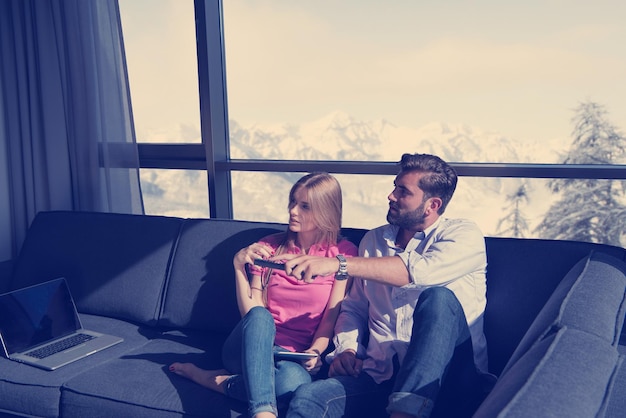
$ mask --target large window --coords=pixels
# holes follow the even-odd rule
[[[379,1],[363,0],[291,2],[284,0],[223,1],[229,109],[233,158],[327,159],[396,161],[402,152],[434,152],[453,162],[558,163],[571,144],[572,119],[580,102],[593,101],[607,108],[609,121],[626,130],[626,37],[626,6],[620,0],[588,1],[462,2]]]
[[[397,161],[403,152],[432,152],[451,162],[476,163],[625,163],[619,152],[626,144],[619,128],[626,127],[626,45],[622,42],[626,29],[621,23],[626,14],[623,2],[524,2],[516,4],[488,1],[478,3],[349,1],[339,2],[252,1],[223,3],[229,105],[231,158],[249,159]],[[556,210],[564,216],[584,217],[595,195],[609,180],[575,181],[556,192],[558,182],[542,179],[462,177],[448,215],[474,218],[488,235],[531,236],[556,233],[544,224]],[[284,198],[294,175],[249,173],[233,176],[234,217],[284,221]],[[341,177],[346,205],[345,225],[371,227],[383,223],[392,178],[358,176]],[[622,182],[615,182],[611,196],[618,211],[625,205]],[[597,141],[585,138],[587,129],[604,130]],[[605,147],[606,153],[586,156],[591,145]],[[563,194],[582,189],[580,201],[573,201]],[[265,204],[250,209],[250,197]],[[589,229],[600,222],[597,218],[589,217]],[[597,200],[593,210],[603,212],[602,204]],[[578,125],[596,117],[587,127]],[[563,212],[560,204],[572,206]]]
[[[173,142],[200,143],[200,119],[193,0],[119,0],[129,76],[137,141],[149,143],[169,143]]]
[[[344,192],[344,225],[368,228],[383,223],[387,197],[393,181],[394,165],[404,151],[436,153],[457,166],[462,177],[447,214],[475,219],[487,235],[569,238],[544,226],[556,216],[585,216],[589,230],[605,229],[604,218],[618,219],[624,208],[624,129],[626,125],[626,47],[624,43],[626,6],[615,0],[560,2],[531,1],[515,4],[487,1],[469,3],[389,1],[300,2],[256,0],[223,2],[216,0],[150,1],[150,8],[139,8],[136,0],[120,0],[135,113],[158,102],[173,111],[161,113],[155,120],[178,129],[154,128],[153,132],[171,132],[167,135],[139,136],[142,142],[193,143],[202,136],[204,146],[179,153],[187,158],[179,160],[155,151],[163,165],[151,159],[144,179],[150,190],[163,191],[168,168],[179,169],[180,181],[169,180],[170,187],[189,188],[190,216],[196,216],[208,195],[201,182],[208,183],[211,212],[240,219],[282,221],[286,220],[286,196],[291,183],[305,171],[322,170],[338,173]],[[167,60],[172,69],[159,83],[169,88],[136,88],[153,77],[146,74]],[[158,201],[159,196],[152,196],[156,212],[184,214],[185,201]],[[194,4],[198,26],[198,54],[187,45],[178,47],[178,43],[192,42]],[[161,51],[143,60],[157,65],[135,65],[132,54],[147,54],[158,46]],[[138,24],[137,19],[158,31],[158,38],[141,29],[126,30],[127,24]],[[189,175],[197,181],[191,184],[185,171],[197,170],[200,163],[209,176]],[[199,85],[193,85],[191,73],[199,68]],[[612,243],[623,243],[623,237],[612,233]],[[185,110],[197,105],[199,95],[202,112]],[[125,17],[137,6],[136,20]],[[581,239],[600,240],[595,233]],[[151,15],[172,17],[155,20]],[[149,92],[153,97],[139,99]]]
[[[136,135],[138,143],[201,143],[199,99],[193,0],[119,0],[120,5]],[[140,174],[145,209],[148,214],[194,217],[207,217],[209,212],[206,171],[186,170],[165,170],[142,168]]]

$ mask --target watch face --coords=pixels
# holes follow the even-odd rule
[[[346,280],[348,277],[347,266],[347,262],[344,256],[342,255],[337,255],[336,257],[339,261],[339,268],[334,277],[338,280]]]

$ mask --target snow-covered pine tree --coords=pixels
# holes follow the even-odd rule
[[[515,192],[506,196],[507,204],[504,209],[507,213],[504,217],[500,219],[497,225],[497,235],[503,236],[520,238],[525,237],[528,231],[528,222],[521,208],[521,204],[528,203],[529,198],[528,196],[526,183],[522,183],[516,190]]]
[[[538,225],[535,231],[543,238],[564,239],[622,245],[626,223],[625,182],[614,180],[592,179],[553,179],[547,183],[552,192],[560,194],[562,198],[551,206],[543,221]],[[574,118],[573,141],[569,151],[563,160],[564,164],[616,164],[623,163],[626,139],[606,118],[607,112],[603,106],[591,101],[582,102],[576,109]]]

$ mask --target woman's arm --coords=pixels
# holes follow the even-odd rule
[[[271,255],[271,250],[267,245],[256,243],[240,250],[234,257],[233,262],[235,273],[236,295],[239,310],[242,317],[253,307],[258,306],[265,306],[261,281],[261,276],[255,273],[249,281],[246,268],[246,264],[252,264],[255,259]]]
[[[253,307],[258,306],[264,306],[263,295],[261,287],[261,277],[258,275],[253,275],[251,280],[249,282],[245,270],[243,272],[236,269],[235,272],[237,302],[240,313],[242,317]]]

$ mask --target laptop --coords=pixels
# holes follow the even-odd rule
[[[83,329],[76,308],[65,279],[59,278],[50,281],[0,295],[0,340],[4,354],[9,359],[48,370],[53,370],[124,341],[119,337]]]

